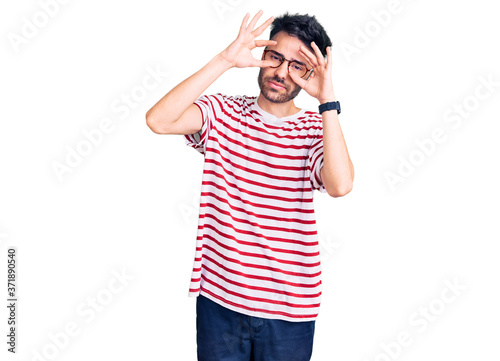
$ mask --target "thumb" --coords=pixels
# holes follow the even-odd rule
[[[252,66],[264,68],[266,67],[270,67],[274,64],[273,63],[272,61],[262,60],[254,59]]]
[[[295,74],[291,72],[290,71],[289,75],[293,82],[294,82],[299,86],[302,88],[304,88],[307,83],[307,82],[305,79],[301,78]]]

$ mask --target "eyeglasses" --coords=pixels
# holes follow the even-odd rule
[[[286,59],[283,55],[273,50],[264,50],[262,59],[268,61],[274,62],[271,68],[277,68],[281,66],[285,60],[288,62],[288,72],[292,72],[302,78],[310,71],[312,72],[312,68],[308,69],[304,63],[294,60],[290,60]]]

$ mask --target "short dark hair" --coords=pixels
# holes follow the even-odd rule
[[[304,43],[307,47],[311,48],[311,42],[314,41],[321,51],[324,57],[326,54],[326,48],[332,45],[331,41],[322,25],[317,20],[314,16],[309,16],[308,14],[302,15],[297,14],[291,15],[288,13],[287,13],[274,19],[274,20],[271,26],[270,40],[279,32],[284,31],[290,35],[296,37]]]

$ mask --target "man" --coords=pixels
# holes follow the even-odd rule
[[[197,297],[197,328],[198,360],[233,360],[309,360],[312,353],[314,325],[319,309],[321,290],[320,256],[313,204],[313,189],[339,198],[351,191],[354,171],[338,120],[340,108],[335,96],[331,79],[332,59],[330,48],[331,42],[323,28],[314,17],[306,15],[286,15],[255,26],[263,11],[259,11],[249,23],[249,13],[244,17],[237,39],[199,71],[175,87],[146,113],[147,125],[157,134],[184,134],[187,143],[205,156],[196,251],[190,294]],[[258,97],[216,95],[200,96],[221,74],[233,67],[261,67],[258,80],[261,91]],[[301,89],[319,101],[321,114],[296,107],[293,100]],[[256,40],[272,22],[271,40]],[[265,47],[261,60],[253,57],[252,50],[257,47]]]

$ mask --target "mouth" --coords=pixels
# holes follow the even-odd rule
[[[285,89],[285,87],[275,82],[271,81],[268,82],[269,86],[275,89],[280,90]]]

